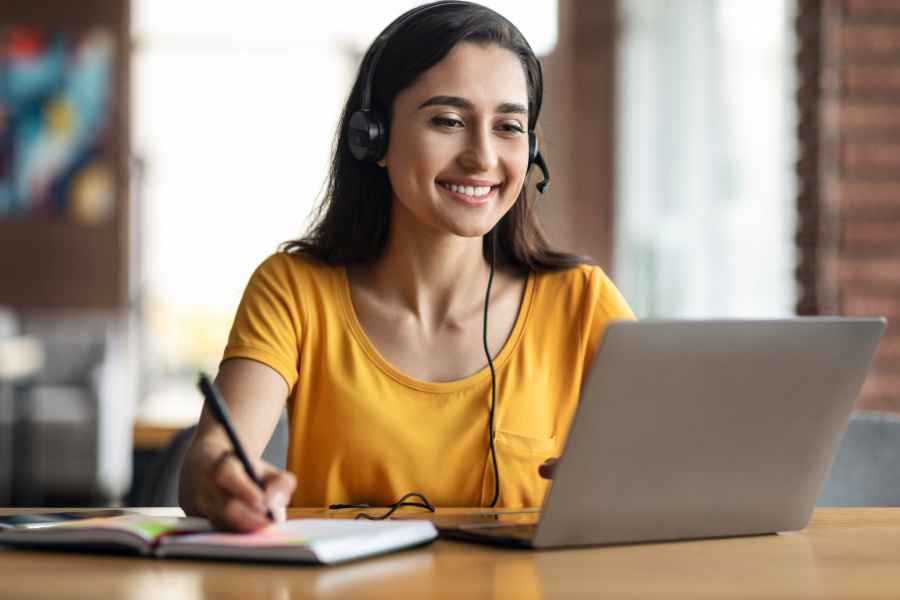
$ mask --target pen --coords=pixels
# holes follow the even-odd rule
[[[265,490],[262,482],[258,479],[240,442],[221,395],[215,385],[205,373],[201,372],[199,377],[198,386],[203,394],[207,405],[212,411],[217,421],[222,425],[231,441],[235,453],[242,463],[246,472],[250,478],[260,489]],[[270,508],[267,508],[267,517],[274,522],[274,516]]]

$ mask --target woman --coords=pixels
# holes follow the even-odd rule
[[[181,471],[180,503],[188,514],[207,516],[219,527],[250,531],[265,526],[267,507],[280,519],[286,505],[315,506],[354,502],[390,505],[409,492],[420,492],[434,504],[446,506],[541,506],[547,487],[538,466],[559,454],[577,403],[580,388],[606,325],[614,318],[634,318],[623,299],[599,268],[582,265],[580,258],[551,250],[540,228],[525,179],[534,157],[529,148],[541,103],[542,83],[539,64],[519,31],[496,12],[469,2],[441,2],[412,10],[389,26],[367,53],[343,112],[324,201],[310,232],[265,261],[253,275],[243,296],[217,378],[249,455],[259,458],[287,401],[291,430],[286,473],[257,461],[264,491],[249,481],[223,433],[205,411]]]

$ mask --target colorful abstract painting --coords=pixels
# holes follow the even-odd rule
[[[43,219],[67,220],[86,225],[101,225],[113,219],[116,203],[116,169],[113,152],[115,46],[113,36],[103,28],[76,32],[52,32],[22,28],[0,29],[0,220]]]

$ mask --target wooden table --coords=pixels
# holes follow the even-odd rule
[[[145,558],[119,556],[0,550],[0,598],[179,599],[219,598],[283,600],[301,598],[371,598],[398,599],[457,598],[526,600],[561,598],[900,598],[900,508],[868,508],[864,509],[818,509],[808,527],[800,533],[743,538],[552,551],[509,550],[442,540],[427,546],[338,566],[320,567]],[[290,509],[289,518],[337,516],[324,509]],[[177,509],[141,509],[150,514],[169,515],[181,514]],[[473,511],[469,509],[440,509],[442,513]],[[2,515],[24,510],[0,509]],[[340,511],[342,516],[352,516],[354,511]]]

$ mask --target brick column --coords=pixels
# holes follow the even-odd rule
[[[859,401],[858,408],[900,412],[900,2],[893,0],[800,0],[798,66],[803,77],[805,68],[812,74],[813,55],[816,36],[809,32],[816,22],[815,11],[820,9],[818,103],[807,102],[803,82],[798,93],[801,125],[799,132],[802,150],[797,170],[802,183],[798,204],[802,220],[797,239],[802,258],[797,273],[803,294],[798,305],[799,314],[832,314],[888,317],[889,327]],[[817,123],[818,131],[807,131]]]

